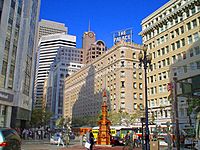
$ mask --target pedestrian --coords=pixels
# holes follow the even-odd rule
[[[94,142],[94,136],[91,129],[90,128],[89,137],[89,141],[91,145],[90,146],[90,150],[94,149],[93,148]]]
[[[124,138],[124,145],[123,150],[126,149],[126,148],[128,145],[130,149],[132,146],[132,141],[131,136],[129,131],[128,130]]]
[[[42,137],[41,133],[42,135],[41,130],[38,130],[37,134],[38,132],[38,138],[41,139],[42,138],[41,135]]]
[[[58,145],[56,146],[60,146],[60,144],[62,144],[64,148],[64,145],[65,147],[63,140],[63,134],[60,132],[58,136],[59,136],[58,139]]]
[[[133,147],[138,147],[138,136],[134,131],[133,138]]]
[[[68,133],[66,133],[65,138],[67,148],[70,143],[70,138]]]

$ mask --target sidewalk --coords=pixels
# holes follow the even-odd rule
[[[123,146],[119,146],[109,147],[101,146],[97,146],[95,147],[94,145],[93,150],[123,150]],[[77,145],[73,145],[75,146],[72,146],[68,148],[61,148],[58,150],[85,150],[87,149],[83,146]],[[142,148],[135,148],[132,150],[142,150]]]
[[[37,139],[33,140],[35,139],[31,139],[27,140],[29,139],[25,140],[23,138],[22,143],[23,144],[50,144],[50,140],[49,139],[45,139],[41,140]]]

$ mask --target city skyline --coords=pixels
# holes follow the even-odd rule
[[[99,39],[104,40],[109,49],[113,46],[113,41],[112,36],[113,32],[124,29],[129,28],[133,28],[133,39],[134,43],[142,44],[142,38],[138,34],[142,31],[141,26],[141,21],[145,18],[150,14],[155,11],[169,1],[167,0],[162,0],[158,1],[154,0],[150,1],[135,1],[137,0],[131,1],[132,0],[124,1],[116,1],[118,2],[112,0],[103,2],[97,1],[94,2],[90,0],[84,1],[74,0],[76,1],[65,1],[57,0],[59,1],[47,0],[42,0],[41,3],[40,16],[40,20],[43,19],[64,23],[69,29],[69,34],[77,36],[77,46],[79,49],[82,45],[82,37],[84,32],[88,30],[89,22],[90,22],[91,31],[95,32],[97,36],[97,40]]]

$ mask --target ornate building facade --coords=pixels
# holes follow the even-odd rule
[[[173,116],[172,103],[170,95],[171,92],[167,89],[168,84],[173,81],[173,77],[177,77],[179,81],[180,80],[186,79],[190,76],[195,76],[199,75],[199,56],[200,47],[199,46],[200,29],[200,0],[170,0],[170,1],[157,10],[147,17],[142,21],[142,31],[139,33],[142,37],[144,45],[145,43],[148,47],[148,52],[152,53],[152,66],[148,73],[148,94],[149,114],[154,119],[156,124],[160,124],[165,123],[168,121],[172,121]],[[187,106],[185,100],[179,100],[179,112],[181,119],[187,118]],[[180,122],[182,121],[180,118]]]
[[[124,42],[120,42],[114,46],[108,51],[97,58],[72,75],[65,79],[64,100],[64,117],[68,117],[72,118],[88,116],[95,116],[100,113],[102,101],[102,93],[104,88],[106,89],[108,96],[108,109],[116,112],[121,111],[132,113],[138,110],[143,110],[144,106],[143,91],[143,78],[142,69],[138,67],[139,63],[138,57],[137,57],[142,48],[140,45],[134,44],[129,44]]]

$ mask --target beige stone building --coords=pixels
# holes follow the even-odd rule
[[[144,108],[143,89],[143,79],[142,68],[138,69],[139,63],[138,58],[138,54],[141,50],[143,46],[135,44],[130,44],[123,42],[121,42],[114,46],[105,53],[100,56],[77,72],[73,74],[65,79],[64,100],[64,117],[75,117],[92,116],[96,116],[100,112],[102,101],[102,93],[104,88],[106,88],[108,99],[109,110],[112,110],[118,112],[119,110],[124,111],[129,113],[133,113],[134,111],[139,110]]]
[[[174,113],[171,111],[172,105],[169,97],[170,93],[167,89],[168,83],[172,81],[174,76],[178,77],[178,80],[186,79],[190,77],[199,75],[200,55],[200,46],[199,42],[200,32],[200,0],[170,0],[170,1],[141,21],[142,29],[140,33],[143,39],[143,43],[148,46],[148,52],[152,53],[152,68],[148,72],[148,94],[149,116],[155,116],[155,123],[159,124],[164,123],[171,120]],[[179,110],[179,114],[184,116],[183,118],[187,116],[186,111]]]

